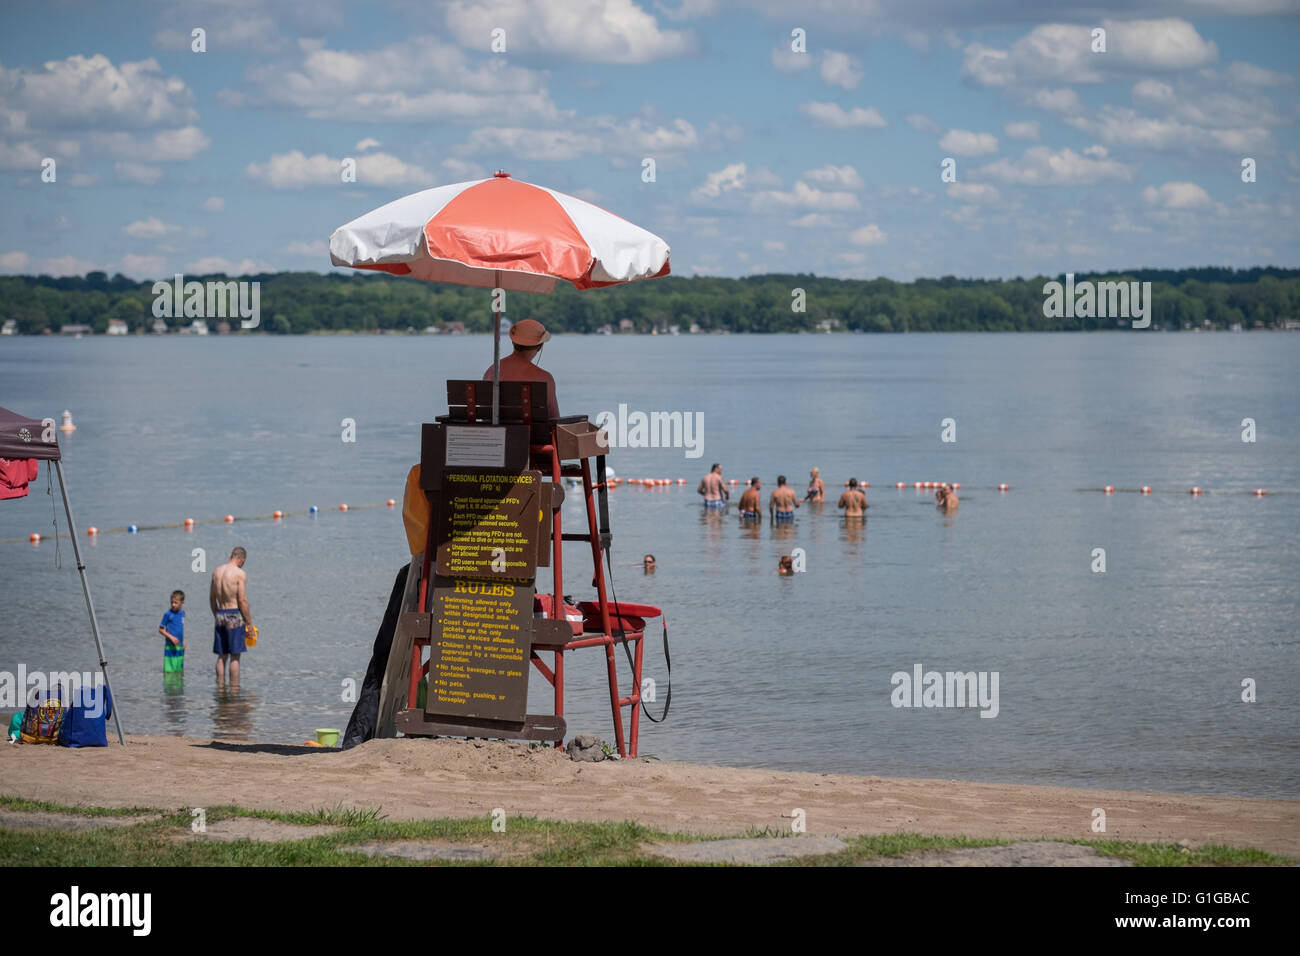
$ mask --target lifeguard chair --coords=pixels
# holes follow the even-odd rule
[[[379,724],[411,736],[460,736],[553,741],[558,748],[564,739],[564,654],[586,647],[604,647],[616,749],[621,757],[637,756],[645,619],[662,616],[659,608],[609,601],[602,555],[610,544],[605,451],[598,429],[584,416],[548,418],[549,382],[500,382],[497,425],[491,425],[492,385],[487,381],[447,381],[448,412],[422,428],[421,485],[431,505],[425,551],[412,561],[381,695]],[[532,618],[526,659],[554,689],[553,714],[514,714],[506,721],[479,716],[466,720],[430,714],[420,702],[422,689],[432,698],[429,678],[440,622],[434,618],[434,592],[443,593],[450,578],[437,574],[453,523],[448,513],[449,497],[441,481],[449,466],[449,428],[454,429],[458,448],[481,445],[500,457],[500,480],[537,473],[539,515],[535,574],[549,564],[552,585],[541,601],[536,577],[526,582],[532,610],[540,608],[546,616]],[[585,542],[591,547],[593,600],[577,602],[580,623],[566,615],[563,542]],[[568,534],[562,531],[563,479],[580,477],[586,513],[586,529]],[[628,694],[620,693],[615,643],[629,645],[633,682]],[[625,730],[623,708],[630,708]]]

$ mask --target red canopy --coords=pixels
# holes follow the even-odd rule
[[[41,420],[27,418],[4,408],[0,408],[0,458],[11,459],[35,459],[59,461],[61,457],[57,436],[57,429],[52,419]],[[50,436],[49,441],[42,440],[45,435]]]

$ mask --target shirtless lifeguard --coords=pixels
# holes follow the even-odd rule
[[[729,492],[725,485],[722,475],[722,466],[718,463],[714,463],[709,474],[704,475],[696,492],[704,497],[704,508],[709,509],[724,509],[729,498]]]
[[[865,495],[858,486],[856,478],[850,478],[849,486],[842,494],[837,507],[843,509],[846,517],[860,517],[864,515],[864,511],[868,506]]]

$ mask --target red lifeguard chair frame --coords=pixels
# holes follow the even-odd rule
[[[618,756],[633,759],[638,751],[642,677],[644,628],[616,630],[613,623],[626,624],[626,617],[617,614],[608,599],[602,553],[610,542],[605,457],[595,439],[597,431],[584,415],[550,420],[548,414],[549,384],[544,382],[500,382],[499,423],[530,425],[530,456],[533,467],[550,476],[550,487],[560,489],[559,504],[552,505],[550,527],[553,614],[564,620],[563,543],[583,541],[590,545],[601,630],[572,634],[570,640],[534,640],[529,660],[554,689],[554,715],[564,717],[564,654],[588,647],[605,647],[609,694]],[[480,388],[491,392],[490,381],[447,381],[449,414],[435,419],[442,424],[490,424],[491,402],[480,404]],[[586,533],[562,532],[563,479],[581,477],[587,524]],[[429,663],[422,659],[431,639],[422,635],[413,640],[407,708],[416,708],[420,680],[428,675]],[[431,566],[436,550],[436,522],[430,520],[417,601],[417,612],[429,613]],[[614,645],[622,640],[633,644],[633,687],[627,696],[620,694]],[[535,732],[527,728],[501,735],[521,739],[554,739],[557,749],[564,742],[545,727]],[[637,604],[636,615],[656,617],[658,610]],[[632,708],[625,733],[622,708]],[[554,654],[550,667],[541,657],[542,652]]]

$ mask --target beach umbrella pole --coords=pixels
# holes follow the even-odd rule
[[[107,666],[88,583],[70,508],[63,471],[60,459],[55,459],[54,464],[59,478],[60,488],[77,567],[90,620],[93,635],[99,658],[99,664],[112,705],[113,717],[121,745],[125,745],[124,735],[122,730],[117,702],[112,694],[107,673]]]
[[[494,426],[499,424],[499,394],[500,334],[501,312],[494,310],[493,343],[494,358],[493,364],[492,417],[492,422]],[[500,289],[500,272],[495,271],[494,300],[495,298],[495,289]]]

